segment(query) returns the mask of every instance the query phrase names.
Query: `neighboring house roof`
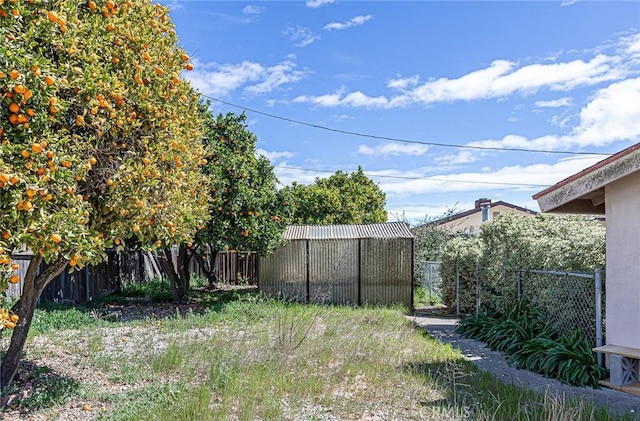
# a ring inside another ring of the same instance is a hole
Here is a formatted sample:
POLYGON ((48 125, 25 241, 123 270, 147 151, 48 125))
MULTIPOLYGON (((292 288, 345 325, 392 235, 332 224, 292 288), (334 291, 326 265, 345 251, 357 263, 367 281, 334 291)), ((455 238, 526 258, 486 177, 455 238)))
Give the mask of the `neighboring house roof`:
POLYGON ((393 222, 389 223, 360 224, 340 225, 289 225, 281 237, 287 240, 300 240, 347 239, 384 238, 390 239, 401 238, 413 238, 413 234, 411 233, 407 224, 403 222, 393 222))
POLYGON ((605 194, 604 187, 608 184, 632 173, 640 170, 640 142, 603 160, 573 175, 534 195, 533 198, 538 201, 541 211, 548 212, 582 213, 591 214, 605 214, 605 194))
MULTIPOLYGON (((461 219, 467 217, 476 213, 482 213, 482 207, 476 206, 476 208, 472 209, 448 216, 429 222, 429 225, 439 225, 447 223, 461 219)), ((536 216, 538 212, 516 205, 501 201, 496 202, 486 203, 489 209, 499 206, 504 206, 521 212, 528 213, 536 216)))

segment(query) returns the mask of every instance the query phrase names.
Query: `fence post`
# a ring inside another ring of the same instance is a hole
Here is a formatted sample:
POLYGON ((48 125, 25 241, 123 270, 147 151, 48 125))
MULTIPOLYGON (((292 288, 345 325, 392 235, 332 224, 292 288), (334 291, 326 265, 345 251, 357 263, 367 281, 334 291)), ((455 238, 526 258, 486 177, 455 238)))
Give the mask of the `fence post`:
POLYGON ((480 296, 480 268, 481 267, 477 266, 476 271, 476 314, 478 315, 480 312, 480 307, 481 303, 480 296))
MULTIPOLYGON (((596 332, 596 347, 599 347, 603 345, 602 318, 602 273, 601 268, 597 267, 595 270, 594 278, 595 282, 595 310, 596 332)), ((602 365, 602 353, 596 353, 597 361, 597 365, 602 365)))
POLYGON ((522 297, 522 270, 518 270, 517 275, 517 297, 519 301, 522 297))
POLYGON ((429 266, 430 262, 423 262, 424 266, 423 265, 424 270, 423 275, 423 279, 428 277, 429 300, 431 300, 433 296, 433 280, 431 275, 430 277, 430 270, 431 268, 429 266))
POLYGON ((456 264, 456 315, 459 319, 460 315, 460 276, 459 265, 457 261, 456 264))

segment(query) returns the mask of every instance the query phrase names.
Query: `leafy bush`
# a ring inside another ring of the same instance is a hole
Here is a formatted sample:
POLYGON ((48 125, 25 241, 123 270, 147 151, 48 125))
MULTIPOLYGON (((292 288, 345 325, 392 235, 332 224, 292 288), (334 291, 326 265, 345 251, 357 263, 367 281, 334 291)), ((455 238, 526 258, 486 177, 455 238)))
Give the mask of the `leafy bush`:
MULTIPOLYGON (((480 268, 481 296, 482 304, 505 313, 517 302, 517 269, 533 269, 590 272, 596 267, 603 267, 605 262, 605 249, 604 228, 595 221, 576 216, 539 215, 533 218, 513 213, 506 213, 490 222, 484 223, 479 236, 456 237, 446 242, 441 255, 442 294, 444 303, 451 309, 455 308, 456 269, 460 270, 460 308, 463 313, 470 313, 475 311, 477 269, 480 268)), ((539 295, 548 290, 548 286, 543 277, 529 277, 525 287, 539 295)))
POLYGON ((590 386, 597 389, 599 380, 603 379, 606 373, 604 368, 597 365, 589 343, 580 330, 559 336, 536 309, 531 308, 525 300, 520 300, 508 313, 502 316, 485 312, 463 318, 456 327, 456 331, 466 337, 486 342, 491 349, 503 352, 508 356, 508 363, 522 369, 530 370, 575 386, 590 386))
POLYGON ((441 304, 441 298, 439 294, 435 291, 429 291, 422 286, 415 286, 414 289, 414 305, 417 307, 427 305, 425 306, 430 306, 437 305, 441 304))
POLYGON ((485 342, 488 332, 497 321, 496 314, 484 311, 474 315, 470 315, 463 318, 458 322, 455 328, 456 332, 466 337, 485 342))
POLYGON ((458 270, 460 275, 460 310, 464 313, 475 311, 476 271, 482 251, 482 245, 480 239, 476 237, 455 237, 446 243, 443 249, 441 260, 441 274, 442 280, 441 289, 442 299, 445 305, 450 309, 456 308, 456 279, 458 270))
MULTIPOLYGON (((604 228, 595 221, 579 216, 562 216, 542 214, 532 218, 512 213, 507 213, 481 227, 482 254, 479 263, 482 268, 482 280, 485 287, 484 301, 488 299, 499 311, 506 311, 517 301, 516 278, 518 269, 533 269, 590 272, 597 266, 605 266, 605 249, 604 228)), ((538 290, 536 282, 531 282, 528 287, 533 290, 538 290)))

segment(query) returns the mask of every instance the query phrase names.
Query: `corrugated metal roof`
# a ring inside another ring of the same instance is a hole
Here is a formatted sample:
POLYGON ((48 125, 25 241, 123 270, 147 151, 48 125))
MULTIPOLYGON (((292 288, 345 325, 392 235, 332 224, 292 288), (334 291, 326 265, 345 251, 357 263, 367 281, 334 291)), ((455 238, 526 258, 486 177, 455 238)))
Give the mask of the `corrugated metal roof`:
POLYGON ((404 222, 393 222, 389 223, 362 224, 340 225, 289 225, 283 234, 283 238, 287 240, 318 239, 351 239, 374 238, 414 238, 408 227, 404 222))

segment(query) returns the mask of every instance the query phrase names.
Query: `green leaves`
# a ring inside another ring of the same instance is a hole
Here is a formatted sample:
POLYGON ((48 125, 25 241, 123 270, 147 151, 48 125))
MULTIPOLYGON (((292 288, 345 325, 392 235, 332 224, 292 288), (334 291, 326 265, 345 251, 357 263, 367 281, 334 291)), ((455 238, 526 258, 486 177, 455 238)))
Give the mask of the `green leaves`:
POLYGON ((291 195, 293 210, 293 223, 300 224, 316 224, 320 225, 333 224, 353 224, 385 222, 387 218, 385 207, 386 196, 375 183, 365 175, 360 166, 357 171, 349 174, 338 171, 328 178, 317 178, 315 184, 303 185, 294 182, 291 186, 284 189, 291 195))
POLYGON ((204 183, 200 171, 203 120, 198 112, 198 96, 186 81, 178 77, 185 65, 167 8, 140 0, 121 2, 109 9, 90 9, 85 2, 55 0, 44 2, 16 2, 11 6, 19 17, 0 17, 0 143, 0 180, 10 176, 11 182, 0 182, 0 225, 12 233, 6 244, 8 250, 25 246, 51 260, 75 255, 79 266, 99 260, 104 248, 127 243, 146 247, 189 240, 206 215, 205 197, 200 190, 204 183), (53 243, 47 239, 54 230, 62 236, 63 242, 53 243))
MULTIPOLYGON (((534 218, 511 213, 507 213, 481 226, 480 236, 454 237, 441 249, 443 301, 452 309, 455 305, 456 268, 461 272, 461 311, 466 312, 475 311, 475 282, 477 266, 481 267, 482 301, 505 313, 517 300, 517 269, 553 270, 583 272, 591 272, 598 266, 603 267, 605 262, 605 247, 604 228, 597 222, 581 216, 538 215, 534 218)), ((557 291, 549 292, 543 277, 527 276, 524 288, 541 295, 548 293, 557 295, 557 291)), ((536 306, 543 304, 539 301, 536 306)))
POLYGON ((505 315, 500 317, 484 313, 468 316, 460 320, 456 328, 456 332, 473 339, 486 342, 491 349, 503 352, 507 355, 508 362, 518 368, 537 372, 546 376, 556 378, 564 383, 579 386, 589 386, 597 388, 599 380, 603 379, 606 373, 604 368, 597 365, 588 341, 578 329, 569 335, 559 336, 543 318, 539 312, 529 307, 526 301, 521 300, 505 315))
POLYGON ((197 242, 211 244, 216 251, 229 250, 254 251, 265 255, 281 243, 280 237, 289 219, 288 199, 277 188, 278 181, 269 160, 263 156, 257 156, 255 145, 258 138, 246 128, 246 114, 239 115, 229 113, 215 117, 209 115, 206 127, 205 143, 210 152, 203 170, 210 183, 209 196, 209 210, 210 218, 205 228, 198 233, 197 242))

